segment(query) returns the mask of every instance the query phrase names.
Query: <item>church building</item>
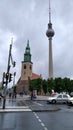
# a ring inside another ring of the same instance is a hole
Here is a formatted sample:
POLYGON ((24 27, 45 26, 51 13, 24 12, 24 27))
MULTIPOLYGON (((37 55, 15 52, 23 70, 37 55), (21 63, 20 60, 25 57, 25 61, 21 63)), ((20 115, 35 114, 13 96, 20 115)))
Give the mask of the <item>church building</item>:
POLYGON ((33 70, 33 64, 31 60, 31 56, 29 44, 29 39, 27 42, 26 50, 25 48, 24 58, 22 62, 21 71, 21 75, 17 83, 17 93, 22 93, 29 94, 29 81, 35 79, 41 78, 41 75, 40 75, 33 73, 32 68, 33 70))

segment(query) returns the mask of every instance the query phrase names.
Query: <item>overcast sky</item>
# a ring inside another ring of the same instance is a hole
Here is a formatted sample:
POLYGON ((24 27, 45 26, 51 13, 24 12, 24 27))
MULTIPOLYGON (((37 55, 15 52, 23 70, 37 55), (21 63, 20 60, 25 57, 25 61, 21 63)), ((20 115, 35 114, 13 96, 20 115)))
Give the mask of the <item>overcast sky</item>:
MULTIPOLYGON (((48 52, 48 47, 49 45, 47 36, 46 38, 46 33, 48 21, 48 0, 1 0, 0 3, 0 82, 2 79, 2 74, 7 71, 8 55, 9 51, 9 47, 11 40, 12 35, 14 39, 14 41, 12 49, 12 54, 13 58, 16 62, 16 66, 15 68, 11 67, 11 72, 17 71, 16 72, 16 81, 18 80, 21 74, 21 61, 23 61, 24 57, 25 48, 27 44, 27 40, 29 39, 32 57, 33 67, 33 72, 39 74, 41 74, 43 78, 48 78, 48 59, 49 61, 48 52)), ((55 37, 54 35, 52 43, 53 47, 53 61, 54 73, 54 77, 66 77, 73 78, 73 0, 51 0, 51 8, 52 18, 53 28, 55 32, 55 37)))

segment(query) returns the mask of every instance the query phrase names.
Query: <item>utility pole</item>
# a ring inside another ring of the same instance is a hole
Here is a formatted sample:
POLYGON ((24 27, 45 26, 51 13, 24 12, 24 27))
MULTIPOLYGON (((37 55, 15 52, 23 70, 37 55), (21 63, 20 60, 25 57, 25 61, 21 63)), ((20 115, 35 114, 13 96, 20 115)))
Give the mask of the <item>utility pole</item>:
POLYGON ((16 72, 14 72, 13 76, 14 74, 13 81, 13 89, 12 94, 12 98, 16 98, 16 89, 15 80, 16 72))
POLYGON ((3 72, 2 83, 2 88, 4 88, 5 81, 4 80, 5 76, 5 72, 3 72))
POLYGON ((9 51, 8 62, 6 75, 6 80, 5 85, 4 92, 3 105, 3 109, 5 109, 6 97, 6 90, 9 80, 10 73, 9 73, 11 65, 10 64, 10 59, 14 68, 15 67, 15 63, 17 62, 13 61, 11 51, 12 49, 13 39, 12 37, 10 46, 9 51))

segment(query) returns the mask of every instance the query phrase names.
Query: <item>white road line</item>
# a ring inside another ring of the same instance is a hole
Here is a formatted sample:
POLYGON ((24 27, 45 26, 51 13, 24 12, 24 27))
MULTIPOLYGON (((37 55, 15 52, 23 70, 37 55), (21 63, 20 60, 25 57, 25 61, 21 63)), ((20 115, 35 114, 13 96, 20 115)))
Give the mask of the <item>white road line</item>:
MULTIPOLYGON (((30 108, 28 106, 6 106, 6 109, 23 109, 30 108)), ((0 106, 1 109, 3 107, 1 106, 0 106)))
POLYGON ((15 112, 20 111, 18 112, 23 111, 21 112, 28 111, 33 111, 27 106, 6 106, 5 110, 4 108, 3 110, 1 106, 0 111, 1 112, 15 112))
POLYGON ((35 102, 34 103, 40 106, 44 106, 45 105, 35 102))
POLYGON ((38 115, 34 112, 33 112, 36 117, 38 115))
POLYGON ((25 109, 30 107, 27 106, 6 106, 7 110, 8 108, 13 109, 25 109))
POLYGON ((33 112, 38 121, 39 123, 40 121, 41 126, 45 129, 43 130, 48 130, 44 123, 42 121, 39 117, 35 112, 33 112))
POLYGON ((17 112, 23 111, 21 112, 28 111, 33 111, 30 109, 0 109, 0 112, 16 112, 19 111, 17 112))
POLYGON ((38 119, 39 122, 42 122, 41 119, 38 119))
POLYGON ((38 118, 40 117, 36 116, 37 119, 40 119, 38 118))
POLYGON ((45 127, 44 123, 41 122, 41 126, 45 127))
POLYGON ((44 130, 48 130, 45 126, 44 129, 44 130))

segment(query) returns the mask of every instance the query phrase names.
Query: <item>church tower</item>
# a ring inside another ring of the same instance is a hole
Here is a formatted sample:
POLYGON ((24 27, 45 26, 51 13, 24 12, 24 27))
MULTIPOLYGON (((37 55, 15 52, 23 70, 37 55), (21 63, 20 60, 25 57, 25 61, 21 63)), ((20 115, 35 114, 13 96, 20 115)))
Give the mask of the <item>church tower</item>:
POLYGON ((29 40, 27 42, 27 46, 26 46, 24 54, 24 58, 21 65, 21 75, 18 81, 17 82, 17 90, 16 90, 18 94, 21 93, 29 94, 30 93, 29 88, 29 81, 32 80, 36 79, 41 78, 41 76, 37 74, 33 73, 32 69, 33 67, 33 63, 31 61, 31 55, 30 51, 29 40))
POLYGON ((33 63, 31 61, 31 56, 29 44, 29 40, 28 39, 27 44, 24 55, 24 60, 22 62, 21 75, 21 80, 25 80, 23 79, 28 80, 28 78, 32 76, 32 67, 33 63))

